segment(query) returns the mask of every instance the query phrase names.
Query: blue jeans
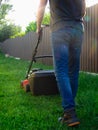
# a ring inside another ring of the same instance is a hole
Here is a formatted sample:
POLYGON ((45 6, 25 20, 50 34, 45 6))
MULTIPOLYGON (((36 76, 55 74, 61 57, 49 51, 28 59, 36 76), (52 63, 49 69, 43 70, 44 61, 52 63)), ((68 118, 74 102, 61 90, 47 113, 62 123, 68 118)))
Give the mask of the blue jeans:
POLYGON ((81 47, 83 39, 83 26, 79 25, 69 26, 69 27, 67 26, 56 31, 51 33, 52 43, 53 57, 55 73, 58 86, 62 99, 62 106, 64 109, 64 111, 73 107, 75 107, 75 99, 78 87, 79 68, 80 64, 80 57, 81 47), (77 27, 80 26, 79 28, 77 27))

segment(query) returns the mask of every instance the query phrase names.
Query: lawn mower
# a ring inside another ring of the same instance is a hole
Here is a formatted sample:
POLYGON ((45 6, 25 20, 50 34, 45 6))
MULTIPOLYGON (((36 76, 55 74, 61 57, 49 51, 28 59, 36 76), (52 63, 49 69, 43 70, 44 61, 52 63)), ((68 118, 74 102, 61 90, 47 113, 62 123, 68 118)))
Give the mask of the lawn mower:
POLYGON ((56 80, 54 70, 44 70, 40 68, 34 68, 31 70, 32 65, 35 61, 36 63, 36 59, 41 58, 45 58, 49 57, 47 58, 53 57, 48 55, 42 56, 36 56, 37 52, 38 46, 42 37, 42 30, 41 33, 38 37, 38 40, 33 53, 32 55, 32 59, 30 64, 26 75, 25 80, 21 81, 21 87, 26 91, 24 92, 28 92, 31 91, 33 95, 51 95, 56 94, 58 93, 58 89, 56 80))

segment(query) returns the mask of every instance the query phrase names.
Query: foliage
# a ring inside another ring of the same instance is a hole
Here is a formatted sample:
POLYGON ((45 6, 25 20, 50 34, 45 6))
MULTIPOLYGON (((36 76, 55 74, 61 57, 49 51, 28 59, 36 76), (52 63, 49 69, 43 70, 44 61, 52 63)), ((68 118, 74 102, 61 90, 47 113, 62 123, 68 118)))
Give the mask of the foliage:
POLYGON ((30 22, 28 26, 26 27, 26 31, 25 32, 27 33, 32 31, 35 32, 36 30, 36 22, 30 22))
MULTIPOLYGON (((26 71, 28 67, 29 63, 28 61, 20 60, 16 60, 13 58, 8 58, 3 55, 0 54, 0 130, 98 130, 98 76, 84 73, 80 73, 78 94, 76 99, 77 105, 76 107, 77 113, 81 123, 79 127, 73 128, 69 128, 64 124, 60 124, 58 121, 58 117, 62 115, 61 100, 60 96, 58 95, 40 96, 32 96, 31 92, 27 93, 23 91, 24 90, 20 88, 20 82, 25 76, 26 71)), ((35 62, 34 67, 40 68, 43 66, 40 64, 35 62)), ((48 67, 43 65, 44 69, 48 67)))
POLYGON ((0 6, 2 1, 3 0, 0 0, 0 6))
POLYGON ((10 1, 8 0, 0 0, 0 5, 1 5, 3 1, 10 1))
POLYGON ((44 16, 42 23, 42 24, 47 25, 51 24, 50 23, 50 13, 46 13, 44 16))
POLYGON ((0 27, 4 24, 6 23, 6 19, 5 18, 8 13, 12 8, 12 5, 6 4, 1 4, 0 9, 0 27))
POLYGON ((10 10, 11 12, 12 8, 12 5, 10 5, 6 3, 2 3, 0 7, 0 42, 2 42, 7 39, 11 37, 22 36, 24 35, 19 33, 21 33, 21 27, 20 26, 16 26, 16 25, 10 22, 8 21, 10 20, 6 20, 6 17, 10 10))
POLYGON ((25 32, 21 32, 19 33, 19 32, 14 35, 9 37, 12 38, 21 37, 25 35, 25 32))
MULTIPOLYGON (((33 22, 29 23, 30 24, 26 27, 26 31, 25 32, 27 33, 31 31, 35 32, 37 27, 36 22, 33 22)), ((43 25, 49 25, 50 23, 50 14, 48 13, 46 14, 45 15, 42 22, 43 25)))
POLYGON ((8 25, 6 24, 1 27, 3 28, 0 28, 0 42, 2 42, 7 39, 11 37, 11 36, 15 36, 16 34, 21 32, 21 27, 19 26, 15 26, 14 24, 10 24, 8 25))

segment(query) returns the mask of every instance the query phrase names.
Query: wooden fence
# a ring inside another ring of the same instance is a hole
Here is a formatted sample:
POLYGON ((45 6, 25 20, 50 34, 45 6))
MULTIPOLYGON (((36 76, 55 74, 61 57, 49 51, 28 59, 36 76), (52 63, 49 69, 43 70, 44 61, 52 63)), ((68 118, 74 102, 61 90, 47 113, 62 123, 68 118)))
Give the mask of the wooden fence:
POLYGON ((96 72, 97 74, 98 70, 98 4, 89 8, 87 8, 85 19, 85 36, 82 50, 81 59, 81 70, 86 71, 92 72, 96 72))
MULTIPOLYGON (((38 41, 38 37, 36 33, 34 32, 29 32, 28 34, 22 37, 18 37, 14 39, 9 39, 5 41, 1 44, 2 51, 6 54, 10 55, 11 56, 18 57, 22 59, 31 60, 32 58, 32 53, 34 53, 34 50, 36 46, 38 41)), ((46 28, 43 28, 42 38, 41 39, 37 50, 37 54, 36 56, 52 55, 51 49, 50 36, 50 31, 49 27, 44 27, 46 28)), ((52 58, 41 58, 43 59, 38 59, 38 61, 42 61, 41 62, 49 65, 52 64, 52 58)))
MULTIPOLYGON (((85 18, 85 36, 83 45, 82 50, 80 62, 81 62, 80 67, 81 70, 84 71, 93 72, 98 73, 98 4, 89 8, 87 8, 87 10, 85 18)), ((32 32, 29 33, 23 37, 18 37, 14 39, 9 39, 0 44, 0 46, 2 50, 5 54, 8 54, 15 57, 20 57, 22 59, 31 60, 32 58, 32 54, 36 45, 38 37, 37 37, 36 33, 32 32)), ((42 55, 52 55, 50 39, 50 31, 49 27, 45 27, 43 30, 42 40, 41 41, 38 48, 37 55, 37 56, 42 55)), ((43 63, 50 65, 52 64, 52 58, 44 58, 46 59, 42 59, 38 60, 41 61, 43 63)))

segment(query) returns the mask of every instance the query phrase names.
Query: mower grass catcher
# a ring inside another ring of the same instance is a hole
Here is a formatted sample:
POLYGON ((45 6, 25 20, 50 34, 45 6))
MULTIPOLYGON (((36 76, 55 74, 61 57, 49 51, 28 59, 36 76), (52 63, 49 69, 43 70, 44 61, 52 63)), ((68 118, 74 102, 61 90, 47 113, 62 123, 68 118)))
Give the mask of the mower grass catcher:
POLYGON ((54 70, 44 70, 37 68, 36 68, 32 70, 31 69, 33 62, 37 61, 34 59, 38 58, 42 58, 51 57, 53 56, 42 56, 36 57, 37 49, 40 42, 40 37, 42 36, 42 32, 41 31, 41 35, 39 35, 37 43, 35 47, 34 52, 32 55, 32 60, 29 66, 29 68, 27 74, 25 78, 26 78, 25 80, 21 81, 21 87, 26 91, 24 92, 28 92, 31 91, 33 95, 51 95, 56 94, 58 93, 58 89, 56 80, 54 72, 54 70))

